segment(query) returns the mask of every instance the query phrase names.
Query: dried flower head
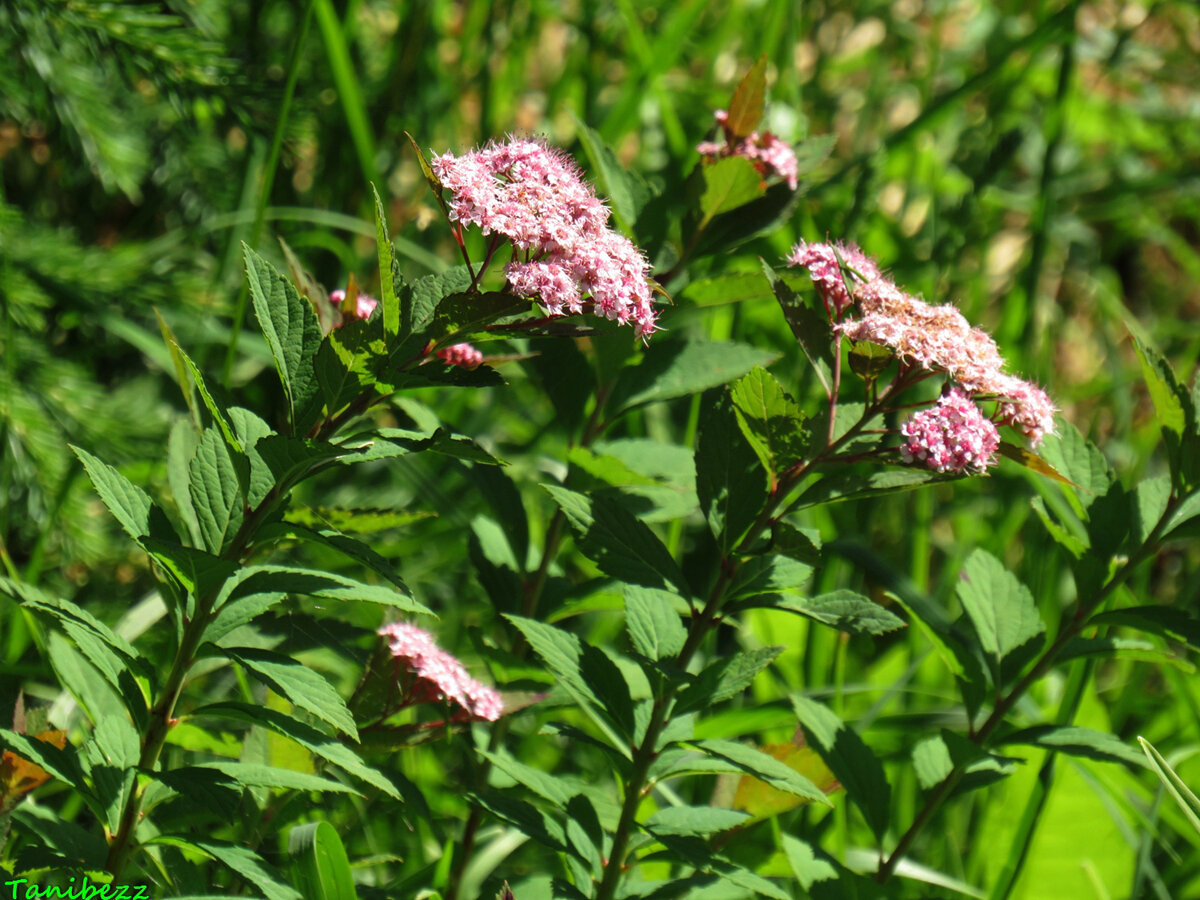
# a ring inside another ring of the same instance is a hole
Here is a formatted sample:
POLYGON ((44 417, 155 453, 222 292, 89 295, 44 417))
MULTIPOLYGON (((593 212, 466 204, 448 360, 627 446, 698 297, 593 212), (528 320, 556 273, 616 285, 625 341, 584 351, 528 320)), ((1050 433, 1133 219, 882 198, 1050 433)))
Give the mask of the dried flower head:
MULTIPOLYGON (((369 319, 379 302, 377 299, 358 292, 355 305, 351 311, 351 317, 361 319, 369 319)), ((339 289, 330 292, 330 302, 341 310, 346 298, 345 290, 339 289)))
POLYGON ((726 128, 728 120, 728 111, 718 109, 714 114, 715 119, 725 132, 726 141, 722 142, 701 142, 696 149, 704 157, 717 158, 740 156, 750 160, 763 178, 777 177, 785 181, 791 190, 796 190, 798 185, 798 163, 794 152, 790 146, 769 131, 761 133, 754 131, 744 138, 739 140, 731 136, 726 128))
POLYGON ((934 407, 917 412, 902 425, 900 431, 904 440, 900 453, 907 463, 920 463, 937 472, 980 473, 994 462, 1000 439, 996 427, 961 389, 955 387, 940 397, 934 407))
POLYGON ((483 362, 483 354, 469 343, 459 343, 439 349, 436 355, 449 365, 455 366, 470 370, 477 368, 483 362))
POLYGON ((876 262, 851 243, 799 243, 788 258, 789 264, 807 269, 823 302, 836 333, 854 341, 875 343, 891 349, 906 365, 947 373, 966 396, 999 400, 993 422, 1012 426, 1027 436, 1035 448, 1046 433, 1053 433, 1055 407, 1043 389, 1003 371, 1005 362, 994 340, 983 330, 971 326, 958 309, 951 304, 931 305, 908 294, 881 274, 876 262))
POLYGON ((492 721, 498 720, 503 711, 502 701, 496 691, 471 678, 462 665, 455 657, 440 648, 429 633, 415 626, 404 623, 394 623, 381 627, 379 633, 387 638, 393 656, 405 665, 412 679, 406 700, 411 703, 450 699, 460 706, 470 718, 492 721))
POLYGON ((551 316, 583 313, 588 295, 592 313, 633 326, 640 337, 657 330, 648 262, 631 241, 609 228, 609 212, 568 156, 537 141, 513 139, 505 143, 494 142, 458 157, 449 153, 433 157, 430 166, 449 194, 448 213, 452 221, 479 227, 485 235, 498 234, 508 239, 519 252, 505 270, 511 291, 540 301, 551 316))

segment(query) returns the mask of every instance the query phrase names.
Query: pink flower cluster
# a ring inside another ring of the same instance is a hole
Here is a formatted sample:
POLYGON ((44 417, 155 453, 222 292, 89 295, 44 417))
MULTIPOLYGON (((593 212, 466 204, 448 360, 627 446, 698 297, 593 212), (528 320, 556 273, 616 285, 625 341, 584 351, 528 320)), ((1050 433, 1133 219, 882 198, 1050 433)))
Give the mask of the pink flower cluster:
POLYGON ((905 442, 901 445, 901 457, 908 463, 918 462, 937 472, 981 472, 994 462, 1000 440, 996 427, 960 388, 955 387, 938 399, 936 406, 916 413, 902 425, 900 430, 905 442))
POLYGON ((459 343, 438 350, 436 356, 449 365, 456 366, 470 370, 477 368, 483 361, 483 354, 469 343, 459 343))
POLYGON ((500 234, 525 256, 515 256, 505 269, 511 290, 520 295, 538 299, 552 316, 575 314, 585 311, 585 296, 589 296, 593 313, 632 326, 643 337, 657 330, 648 262, 631 241, 609 228, 609 210, 584 180, 570 158, 538 141, 512 139, 505 143, 493 143, 458 157, 448 153, 433 158, 430 166, 449 194, 449 217, 456 222, 480 227, 484 234, 500 234))
POLYGON ((725 131, 726 142, 701 142, 696 149, 702 156, 715 158, 739 156, 749 159, 764 178, 774 176, 784 179, 792 191, 796 190, 798 185, 798 165, 794 152, 790 146, 768 131, 761 134, 756 131, 739 140, 732 136, 727 128, 728 112, 724 110, 716 110, 715 118, 725 131))
MULTIPOLYGON (((360 319, 368 319, 378 305, 379 300, 358 292, 352 317, 360 319)), ((340 289, 330 292, 330 302, 340 310, 346 298, 345 290, 340 289)))
POLYGON ((445 700, 452 700, 465 710, 470 718, 492 721, 499 719, 503 712, 502 700, 496 691, 471 678, 458 660, 440 648, 429 633, 415 626, 403 623, 393 623, 379 628, 379 633, 388 638, 392 655, 404 664, 413 677, 406 700, 411 703, 445 700))
POLYGON ((875 261, 853 244, 799 243, 788 258, 789 264, 807 269, 825 305, 835 332, 856 342, 870 342, 888 347, 907 364, 931 371, 944 371, 965 392, 963 396, 999 401, 991 422, 1010 426, 1022 431, 1036 448, 1046 433, 1054 433, 1055 406, 1042 388, 1003 371, 1005 362, 994 340, 984 331, 971 325, 953 304, 931 305, 909 295, 881 273, 875 261))

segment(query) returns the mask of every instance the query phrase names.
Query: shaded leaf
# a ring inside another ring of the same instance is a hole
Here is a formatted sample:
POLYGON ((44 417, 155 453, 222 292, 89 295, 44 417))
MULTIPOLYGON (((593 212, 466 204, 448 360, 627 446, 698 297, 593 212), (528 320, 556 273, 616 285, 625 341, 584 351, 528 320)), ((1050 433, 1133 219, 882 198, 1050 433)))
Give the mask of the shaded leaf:
POLYGON ((651 344, 638 365, 622 369, 608 401, 608 408, 615 414, 636 406, 694 394, 730 381, 758 366, 768 365, 777 358, 777 354, 744 344, 730 342, 658 341, 651 344))
POLYGON ((222 647, 222 653, 241 664, 248 672, 296 706, 308 712, 354 739, 358 739, 355 723, 343 699, 323 676, 291 658, 265 650, 240 647, 222 647))
POLYGON ((673 595, 634 585, 626 585, 624 590, 626 617, 626 626, 636 650, 650 660, 670 659, 676 657, 683 648, 688 634, 673 603, 673 595))

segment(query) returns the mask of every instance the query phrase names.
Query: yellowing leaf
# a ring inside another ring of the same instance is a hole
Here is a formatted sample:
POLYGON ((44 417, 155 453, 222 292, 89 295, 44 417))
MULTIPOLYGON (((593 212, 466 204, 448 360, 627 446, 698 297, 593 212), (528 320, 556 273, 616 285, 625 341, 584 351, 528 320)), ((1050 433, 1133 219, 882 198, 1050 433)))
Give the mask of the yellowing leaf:
MULTIPOLYGON (((769 818, 792 809, 808 801, 800 797, 773 787, 761 780, 749 775, 744 775, 739 779, 732 804, 733 808, 747 812, 755 818, 769 818)), ((826 794, 830 794, 842 788, 821 759, 811 747, 788 743, 770 744, 758 748, 763 752, 788 766, 811 781, 826 794)))
MULTIPOLYGON (((7 799, 29 792, 49 780, 50 775, 39 766, 6 750, 0 757, 0 805, 7 799)), ((66 732, 61 730, 43 731, 33 737, 38 740, 50 743, 60 749, 65 748, 66 732)))

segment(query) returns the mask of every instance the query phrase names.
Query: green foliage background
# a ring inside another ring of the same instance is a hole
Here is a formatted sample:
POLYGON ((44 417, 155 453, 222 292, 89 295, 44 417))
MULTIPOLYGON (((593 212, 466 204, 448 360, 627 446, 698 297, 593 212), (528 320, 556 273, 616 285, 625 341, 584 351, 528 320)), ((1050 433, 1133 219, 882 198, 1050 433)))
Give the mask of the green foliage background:
MULTIPOLYGON (((1133 318, 1190 382, 1200 345, 1200 13, 1193 3, 854 2, 492 2, 174 2, 111 5, 74 0, 11 0, 0 9, 0 379, 0 550, 7 573, 68 597, 132 633, 157 625, 150 570, 99 506, 66 442, 89 448, 140 484, 166 489, 162 452, 171 424, 187 414, 154 315, 156 309, 203 369, 257 410, 283 404, 264 341, 248 327, 231 353, 231 322, 246 315, 240 241, 282 263, 275 237, 284 237, 326 288, 342 287, 350 274, 376 289, 370 183, 384 196, 403 272, 413 278, 451 265, 456 257, 403 132, 434 152, 458 151, 504 133, 539 132, 582 159, 578 122, 593 126, 625 163, 668 192, 678 188, 738 78, 760 53, 769 60, 769 127, 789 141, 829 134, 834 140, 790 220, 776 232, 700 264, 668 285, 676 303, 663 322, 675 334, 742 341, 780 354, 773 370, 805 400, 820 394, 770 294, 755 256, 777 265, 796 239, 854 239, 925 299, 953 301, 992 332, 1018 371, 1037 378, 1130 484, 1166 471, 1158 427, 1124 323, 1133 318)), ((1007 463, 989 477, 814 514, 811 522, 835 548, 815 576, 819 591, 848 587, 876 596, 905 583, 953 606, 956 572, 976 546, 996 554, 1032 588, 1049 623, 1071 597, 1062 550, 1049 544, 1028 499, 1044 488, 1007 463)), ((791 738, 790 690, 818 691, 889 760, 907 752, 906 734, 956 717, 951 680, 914 628, 901 638, 848 640, 777 612, 753 611, 731 643, 788 645, 774 669, 711 738, 753 730, 767 743, 791 738)), ((1172 807, 1153 805, 1154 781, 1074 759, 1061 765, 1016 897, 1191 896, 1200 886, 1200 841, 1172 807)), ((476 471, 429 453, 378 466, 354 481, 309 487, 322 505, 400 513, 360 524, 425 603, 443 614, 442 643, 469 658, 501 628, 461 539, 489 503, 476 471)), ((571 353, 547 348, 539 358, 506 366, 507 387, 421 396, 445 420, 513 462, 537 543, 554 507, 533 485, 568 456, 554 390, 556 368, 578 365, 571 353)), ((1120 658, 1101 663, 1078 722, 1131 739, 1139 733, 1179 760, 1183 780, 1200 783, 1200 766, 1185 759, 1200 743, 1200 688, 1187 661, 1120 658)), ((1005 866, 1041 761, 1036 755, 1008 782, 951 809, 945 827, 922 838, 921 859, 967 883, 992 884, 1005 866)), ((382 887, 436 867, 439 823, 466 815, 461 794, 436 793, 432 822, 383 820, 364 808, 334 822, 354 858, 378 857, 368 877, 382 887), (424 840, 428 858, 389 859, 411 826, 424 840)), ((19 684, 36 703, 63 703, 28 622, 11 602, 0 600, 0 711, 12 707, 19 684)), ((612 640, 621 598, 582 593, 573 584, 594 568, 572 550, 548 592, 547 608, 599 644, 612 640)), ((1136 597, 1193 608, 1200 593, 1200 550, 1177 541, 1129 585, 1136 597)), ((652 437, 690 445, 699 409, 687 400, 645 407, 609 437, 652 437)), ((335 630, 287 634, 294 652, 352 691, 356 649, 335 630)), ((415 781, 436 780, 454 762, 407 750, 395 764, 415 781)), ((841 807, 828 821, 830 850, 854 848, 864 827, 841 807)), ((514 734, 512 750, 527 765, 554 770, 545 743, 514 734)), ((704 554, 691 529, 663 530, 671 549, 704 554)), ((1025 701, 1052 713, 1061 682, 1050 678, 1025 701)), ((900 780, 892 803, 914 808, 919 788, 900 780)), ((537 876, 546 861, 526 850, 517 867, 537 876)), ((264 831, 264 853, 282 837, 264 831)))

